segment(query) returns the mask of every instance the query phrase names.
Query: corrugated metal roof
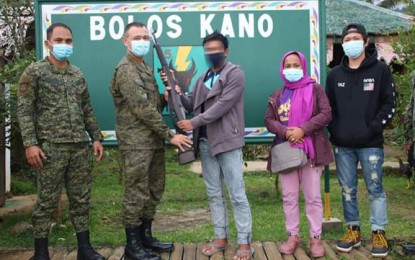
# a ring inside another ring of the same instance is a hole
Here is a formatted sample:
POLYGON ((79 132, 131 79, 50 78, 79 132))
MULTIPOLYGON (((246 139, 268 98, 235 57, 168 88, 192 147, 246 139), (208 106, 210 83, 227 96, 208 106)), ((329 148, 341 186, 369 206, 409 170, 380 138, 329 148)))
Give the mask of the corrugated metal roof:
POLYGON ((408 29, 413 20, 414 17, 410 16, 394 11, 376 6, 372 4, 357 0, 325 0, 326 4, 326 35, 340 35, 344 26, 350 23, 360 23, 364 25, 369 34, 380 35, 396 34, 399 28, 408 29))

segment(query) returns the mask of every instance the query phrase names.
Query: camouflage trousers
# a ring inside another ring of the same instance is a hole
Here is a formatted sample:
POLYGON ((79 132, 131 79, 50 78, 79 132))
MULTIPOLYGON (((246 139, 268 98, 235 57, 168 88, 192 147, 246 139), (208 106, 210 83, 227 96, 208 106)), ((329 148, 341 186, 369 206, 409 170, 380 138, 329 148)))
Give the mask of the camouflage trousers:
POLYGON ((43 160, 43 168, 37 172, 36 176, 37 180, 37 200, 33 208, 32 217, 34 238, 47 238, 53 219, 53 215, 57 207, 58 199, 62 190, 62 184, 64 184, 66 189, 69 202, 69 212, 72 223, 76 232, 82 232, 88 230, 89 213, 92 178, 91 172, 92 158, 88 143, 73 143, 69 144, 44 142, 41 146, 46 156, 46 160, 43 160))
POLYGON ((141 225, 141 219, 153 219, 156 211, 156 207, 159 203, 163 194, 165 186, 165 172, 164 149, 141 149, 137 150, 126 150, 122 151, 122 155, 124 167, 124 194, 122 212, 123 223, 126 228, 133 228, 141 225))

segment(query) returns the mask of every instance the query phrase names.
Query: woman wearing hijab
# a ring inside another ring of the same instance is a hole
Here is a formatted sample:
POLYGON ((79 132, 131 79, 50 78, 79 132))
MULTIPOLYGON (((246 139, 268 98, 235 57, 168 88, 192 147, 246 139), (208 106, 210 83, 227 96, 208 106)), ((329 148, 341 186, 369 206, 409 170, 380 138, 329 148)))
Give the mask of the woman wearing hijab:
MULTIPOLYGON (((331 109, 324 89, 307 75, 307 66, 305 57, 302 53, 295 51, 290 51, 283 56, 280 67, 280 75, 284 83, 283 87, 274 91, 269 100, 265 118, 265 123, 269 132, 275 134, 273 145, 289 141, 291 146, 303 149, 309 161, 301 168, 280 175, 283 199, 283 209, 286 221, 286 231, 289 239, 280 247, 280 252, 284 254, 292 254, 300 244, 300 216, 299 203, 300 185, 304 194, 306 215, 310 229, 309 231, 310 237, 309 242, 310 252, 313 257, 322 257, 325 253, 321 241, 323 210, 320 187, 321 183, 320 179, 323 167, 333 161, 331 150, 329 143, 324 133, 324 128, 331 120, 331 109)), ((270 170, 271 156, 268 162, 268 170, 270 170)))

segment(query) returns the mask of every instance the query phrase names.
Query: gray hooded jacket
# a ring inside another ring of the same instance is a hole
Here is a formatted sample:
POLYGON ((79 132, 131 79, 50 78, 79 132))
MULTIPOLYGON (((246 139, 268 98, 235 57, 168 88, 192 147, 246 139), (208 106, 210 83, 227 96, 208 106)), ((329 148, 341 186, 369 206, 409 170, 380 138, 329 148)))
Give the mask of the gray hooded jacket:
POLYGON ((199 77, 195 84, 191 93, 187 95, 181 96, 183 105, 189 113, 193 111, 194 117, 190 120, 194 128, 193 136, 196 152, 198 149, 198 141, 200 134, 200 127, 205 125, 207 135, 213 156, 228 151, 243 147, 245 143, 244 136, 245 125, 244 122, 244 91, 245 79, 244 72, 237 65, 227 62, 221 72, 219 77, 210 90, 205 87, 204 80, 206 73, 199 77), (202 104, 204 104, 204 111, 202 114, 202 104))

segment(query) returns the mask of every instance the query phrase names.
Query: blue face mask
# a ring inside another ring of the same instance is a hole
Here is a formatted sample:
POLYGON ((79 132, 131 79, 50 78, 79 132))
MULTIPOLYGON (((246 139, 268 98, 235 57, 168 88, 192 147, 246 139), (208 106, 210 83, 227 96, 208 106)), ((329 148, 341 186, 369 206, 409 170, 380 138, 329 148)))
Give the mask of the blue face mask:
POLYGON ((291 82, 296 82, 300 80, 303 76, 303 70, 301 69, 297 69, 294 68, 290 69, 284 69, 283 72, 284 75, 287 80, 291 82))
POLYGON ((55 58, 59 61, 61 61, 65 60, 70 57, 73 53, 73 46, 65 44, 54 44, 53 47, 52 53, 55 58))
POLYGON ((345 43, 342 44, 342 46, 346 56, 347 56, 350 58, 355 59, 357 58, 363 53, 364 49, 364 41, 362 40, 352 40, 354 41, 349 41, 345 43))
POLYGON ((146 40, 134 40, 132 41, 131 42, 131 51, 134 55, 138 57, 142 57, 146 55, 149 51, 150 45, 150 41, 146 40))
POLYGON ((221 52, 217 53, 205 54, 205 59, 209 68, 217 68, 221 65, 225 58, 225 56, 223 52, 221 52))

